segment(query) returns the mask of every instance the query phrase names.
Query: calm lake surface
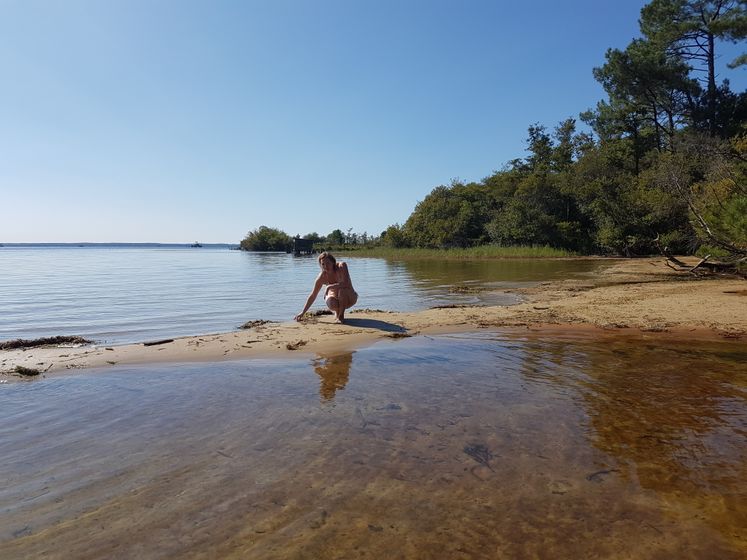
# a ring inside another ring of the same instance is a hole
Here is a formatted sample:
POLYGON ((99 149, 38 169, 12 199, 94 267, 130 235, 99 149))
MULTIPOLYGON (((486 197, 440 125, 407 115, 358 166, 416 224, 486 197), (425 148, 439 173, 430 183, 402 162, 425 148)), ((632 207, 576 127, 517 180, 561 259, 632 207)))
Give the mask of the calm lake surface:
MULTIPOLYGON (((0 340, 61 335, 81 335, 101 343, 117 344, 161 338, 232 331, 251 319, 287 321, 300 311, 319 270, 315 257, 295 257, 282 253, 251 253, 219 247, 190 248, 186 246, 126 246, 0 247, 0 340)), ((455 286, 516 287, 536 282, 592 273, 599 265, 598 261, 558 260, 428 261, 402 262, 345 256, 359 297, 358 308, 411 311, 449 303, 484 303, 509 305, 516 302, 514 296, 449 292, 455 286)), ((320 297, 313 309, 324 307, 320 297)))
POLYGON ((477 335, 422 337, 383 342, 354 352, 305 358, 111 368, 0 386, 0 558, 239 558, 326 559, 349 558, 529 558, 742 559, 747 557, 747 344, 736 342, 679 344, 650 335, 633 338, 547 337, 483 331, 477 335))

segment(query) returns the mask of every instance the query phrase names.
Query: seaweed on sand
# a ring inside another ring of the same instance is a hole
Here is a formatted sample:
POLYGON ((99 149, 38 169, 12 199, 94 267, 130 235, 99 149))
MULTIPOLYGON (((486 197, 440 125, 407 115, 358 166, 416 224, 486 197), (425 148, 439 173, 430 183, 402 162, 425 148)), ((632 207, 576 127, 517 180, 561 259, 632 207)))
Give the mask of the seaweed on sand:
POLYGON ((45 337, 31 340, 25 339, 18 339, 2 342, 0 342, 0 350, 9 350, 22 348, 66 344, 88 344, 94 342, 79 336, 56 336, 52 337, 45 337))
POLYGON ((255 320, 246 322, 239 327, 241 329, 249 329, 254 328, 273 322, 273 321, 258 319, 260 320, 255 320))
POLYGON ((40 370, 33 368, 29 368, 19 365, 15 367, 14 372, 20 375, 29 377, 36 376, 40 375, 40 370))

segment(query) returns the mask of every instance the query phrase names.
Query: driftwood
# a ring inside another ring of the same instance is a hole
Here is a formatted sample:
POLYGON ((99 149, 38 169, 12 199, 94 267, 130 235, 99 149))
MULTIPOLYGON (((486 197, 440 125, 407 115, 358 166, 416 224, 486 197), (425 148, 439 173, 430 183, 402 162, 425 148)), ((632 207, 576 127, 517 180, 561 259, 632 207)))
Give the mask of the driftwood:
POLYGON ((701 259, 698 263, 693 266, 687 264, 673 256, 667 246, 661 247, 658 234, 654 241, 659 251, 666 259, 665 264, 670 268, 678 272, 684 272, 696 275, 703 273, 712 273, 733 275, 746 278, 745 274, 739 270, 739 265, 747 260, 747 256, 734 262, 710 262, 711 254, 707 255, 701 259))
MULTIPOLYGON (((699 261, 696 265, 691 268, 688 272, 693 272, 700 267, 705 265, 711 255, 707 255, 699 261)), ((713 263, 709 263, 707 264, 711 264, 713 263)))
MULTIPOLYGON (((658 233, 654 241, 654 242, 661 255, 665 257, 665 264, 674 270, 680 272, 684 269, 690 268, 689 265, 678 259, 670 253, 668 246, 662 247, 659 241, 659 237, 658 233)), ((691 272, 702 263, 699 263, 689 271, 691 272)), ((709 255, 706 259, 710 257, 709 255)))
POLYGON ((667 261, 671 262, 679 267, 684 268, 688 268, 688 265, 682 261, 681 261, 669 253, 668 247, 664 247, 662 250, 662 254, 666 257, 667 261))
POLYGON ((160 340, 144 342, 143 341, 143 346, 153 346, 165 344, 170 343, 174 341, 174 339, 164 339, 160 340))
POLYGON ((666 258, 666 262, 667 266, 676 270, 676 268, 669 264, 670 262, 679 267, 684 268, 689 266, 675 257, 671 254, 667 246, 662 247, 659 241, 659 237, 658 233, 654 241, 656 246, 660 253, 666 258))
POLYGON ((670 268, 677 272, 688 273, 695 275, 710 274, 724 274, 747 278, 745 274, 740 271, 736 263, 713 262, 709 262, 711 255, 706 256, 693 266, 688 265, 677 259, 664 255, 666 259, 665 264, 670 268))
POLYGON ((711 273, 717 273, 733 275, 744 277, 745 275, 739 271, 737 263, 719 262, 709 262, 711 255, 708 255, 703 258, 695 265, 687 270, 687 272, 695 274, 707 271, 711 273))

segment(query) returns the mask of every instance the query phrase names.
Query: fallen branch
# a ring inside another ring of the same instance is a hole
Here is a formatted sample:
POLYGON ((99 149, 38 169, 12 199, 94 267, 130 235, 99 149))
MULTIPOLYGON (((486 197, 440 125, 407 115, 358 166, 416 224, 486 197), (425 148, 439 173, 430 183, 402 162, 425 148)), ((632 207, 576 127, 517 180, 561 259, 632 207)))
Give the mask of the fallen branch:
MULTIPOLYGON (((659 252, 667 259, 665 260, 670 261, 681 268, 686 268, 689 266, 675 257, 671 254, 667 246, 662 247, 659 242, 659 235, 657 234, 656 238, 653 240, 659 252)), ((675 268, 670 265, 667 263, 667 265, 674 269, 675 268)))
POLYGON ((170 343, 174 341, 174 339, 162 339, 164 340, 159 340, 146 342, 142 342, 143 346, 152 346, 165 344, 170 343))
POLYGON ((694 271, 706 263, 706 261, 710 258, 711 254, 707 255, 703 258, 694 266, 688 271, 692 273, 694 272, 694 271))

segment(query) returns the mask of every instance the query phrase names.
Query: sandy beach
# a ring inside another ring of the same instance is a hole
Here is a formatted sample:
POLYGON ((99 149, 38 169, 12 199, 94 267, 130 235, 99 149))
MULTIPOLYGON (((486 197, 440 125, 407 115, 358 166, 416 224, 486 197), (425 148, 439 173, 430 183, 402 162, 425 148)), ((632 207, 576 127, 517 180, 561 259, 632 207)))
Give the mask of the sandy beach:
MULTIPOLYGON (((210 361, 308 353, 330 354, 364 346, 385 338, 396 338, 424 334, 471 331, 487 328, 544 330, 555 335, 589 333, 599 336, 648 333, 657 337, 686 337, 694 339, 746 339, 747 333, 747 282, 739 278, 718 276, 700 277, 668 267, 662 257, 621 261, 615 260, 593 277, 555 282, 546 282, 534 287, 510 290, 521 297, 522 303, 512 306, 480 306, 435 308, 413 313, 402 313, 391 310, 353 309, 345 325, 335 324, 330 315, 313 316, 302 322, 261 322, 240 331, 179 338, 118 346, 80 345, 36 347, 0 351, 0 381, 22 379, 16 372, 17 366, 34 369, 45 375, 76 369, 122 364, 210 361)), ((697 259, 683 259, 694 264, 697 259)))

